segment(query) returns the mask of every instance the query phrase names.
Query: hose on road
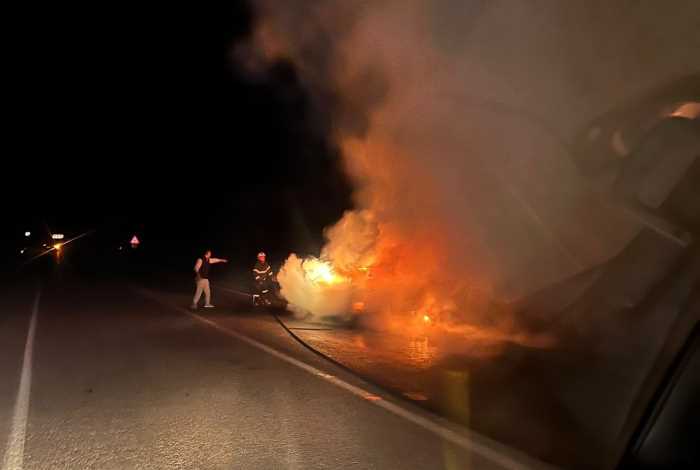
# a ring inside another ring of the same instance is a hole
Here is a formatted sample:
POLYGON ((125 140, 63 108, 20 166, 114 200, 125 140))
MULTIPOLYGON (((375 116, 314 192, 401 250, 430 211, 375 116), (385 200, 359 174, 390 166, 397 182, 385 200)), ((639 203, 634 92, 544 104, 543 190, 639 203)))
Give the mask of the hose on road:
MULTIPOLYGON (((337 367, 364 382, 382 390, 382 392, 404 402, 406 397, 396 392, 388 389, 380 385, 369 377, 345 365, 313 347, 306 342, 290 329, 273 309, 265 308, 266 312, 271 315, 274 319, 287 334, 303 347, 320 358, 331 363, 337 367)), ((228 288, 221 288, 221 289, 235 294, 252 298, 253 294, 248 293, 228 288)))

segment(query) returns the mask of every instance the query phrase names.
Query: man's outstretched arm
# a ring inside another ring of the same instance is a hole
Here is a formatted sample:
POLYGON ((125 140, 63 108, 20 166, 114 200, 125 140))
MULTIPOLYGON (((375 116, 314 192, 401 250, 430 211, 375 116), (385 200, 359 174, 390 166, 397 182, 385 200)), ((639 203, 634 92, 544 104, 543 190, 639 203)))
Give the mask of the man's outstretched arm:
POLYGON ((223 259, 215 258, 211 257, 209 261, 212 264, 223 263, 227 263, 228 261, 227 259, 223 259))

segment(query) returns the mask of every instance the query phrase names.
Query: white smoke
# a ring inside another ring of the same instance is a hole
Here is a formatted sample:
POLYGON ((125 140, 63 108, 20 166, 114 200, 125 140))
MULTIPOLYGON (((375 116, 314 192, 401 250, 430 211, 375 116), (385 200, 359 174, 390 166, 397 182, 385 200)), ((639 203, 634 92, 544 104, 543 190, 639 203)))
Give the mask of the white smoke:
POLYGON ((292 254, 286 261, 278 274, 277 279, 281 286, 281 293, 289 303, 289 307, 298 317, 305 317, 309 315, 320 317, 336 316, 340 314, 349 314, 353 293, 353 284, 348 280, 343 280, 339 282, 329 282, 323 276, 333 275, 329 271, 329 267, 322 261, 315 258, 302 259, 292 254))

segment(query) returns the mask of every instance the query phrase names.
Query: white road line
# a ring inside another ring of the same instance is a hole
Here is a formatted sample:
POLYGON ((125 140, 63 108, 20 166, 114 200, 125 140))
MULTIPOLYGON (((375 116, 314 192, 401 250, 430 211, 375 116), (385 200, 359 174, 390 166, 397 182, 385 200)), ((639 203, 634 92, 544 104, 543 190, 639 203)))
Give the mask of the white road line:
POLYGON ((314 367, 233 330, 226 328, 207 318, 194 313, 184 308, 172 305, 161 300, 154 295, 147 291, 139 290, 141 294, 159 303, 164 304, 181 312, 215 329, 228 336, 241 341, 312 374, 378 406, 419 426, 447 441, 468 451, 473 452, 505 469, 551 468, 544 463, 536 462, 524 457, 520 461, 505 452, 492 448, 456 431, 400 406, 330 374, 325 373, 314 367))
POLYGON ((30 398, 32 367, 32 358, 33 348, 40 296, 41 292, 38 289, 33 305, 32 314, 26 340, 19 388, 15 405, 12 425, 7 445, 2 467, 3 470, 22 470, 23 466, 27 424, 30 398))

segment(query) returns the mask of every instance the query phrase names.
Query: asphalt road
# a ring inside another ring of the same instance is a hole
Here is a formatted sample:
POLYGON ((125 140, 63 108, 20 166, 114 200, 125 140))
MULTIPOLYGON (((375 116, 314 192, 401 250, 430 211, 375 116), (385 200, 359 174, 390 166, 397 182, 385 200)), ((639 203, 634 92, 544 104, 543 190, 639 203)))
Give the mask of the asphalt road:
POLYGON ((19 282, 4 285, 0 297, 0 445, 3 469, 224 469, 464 469, 537 468, 541 465, 517 452, 443 420, 406 401, 397 400, 304 349, 270 320, 256 332, 242 326, 260 324, 259 313, 200 311, 194 316, 166 294, 118 283, 95 283, 73 280, 56 280, 47 283, 19 282))
MULTIPOLYGON (((373 383, 380 385, 404 402, 412 404, 536 458, 564 468, 590 469, 607 468, 625 443, 620 437, 631 409, 674 322, 693 315, 684 308, 698 276, 698 264, 689 258, 677 264, 678 252, 648 232, 611 263, 586 275, 552 287, 519 310, 518 320, 538 318, 552 342, 523 341, 515 337, 496 334, 485 325, 447 334, 444 330, 415 332, 410 329, 382 330, 360 327, 349 329, 331 325, 308 324, 285 315, 281 320, 308 345, 373 383), (672 276, 664 277, 664 272, 675 263, 672 276)), ((215 288, 215 298, 220 308, 205 315, 220 324, 293 353, 294 344, 270 315, 250 313, 250 300, 232 292, 244 285, 234 279, 220 279, 215 288)), ((192 282, 152 282, 149 292, 172 305, 188 305, 192 282)))

